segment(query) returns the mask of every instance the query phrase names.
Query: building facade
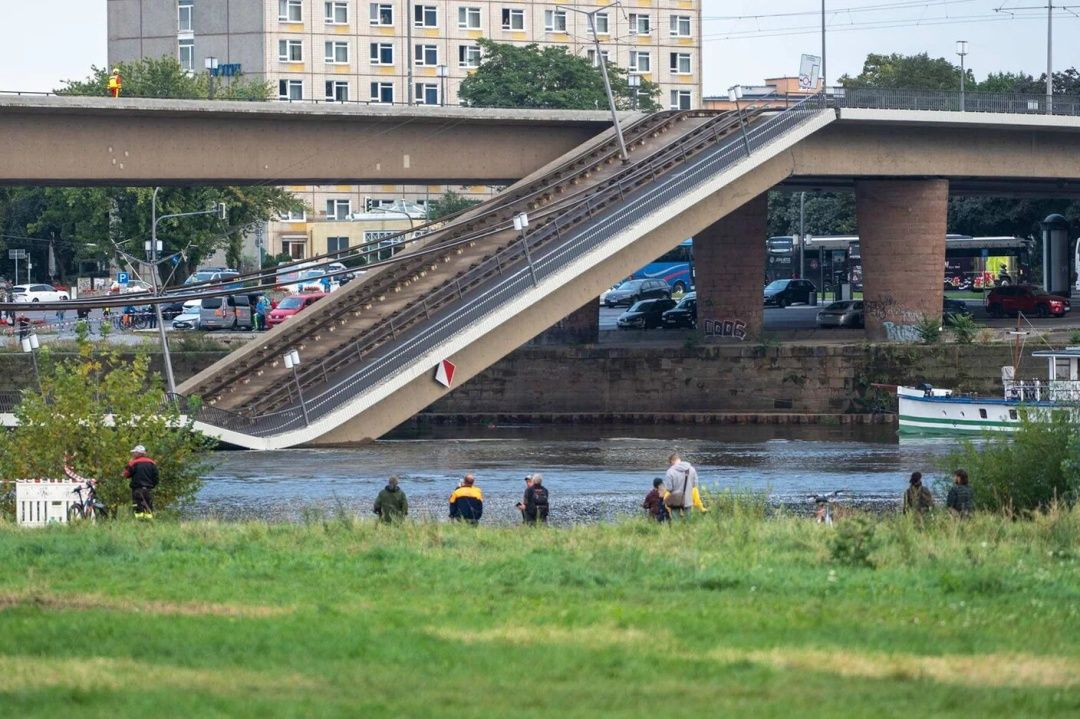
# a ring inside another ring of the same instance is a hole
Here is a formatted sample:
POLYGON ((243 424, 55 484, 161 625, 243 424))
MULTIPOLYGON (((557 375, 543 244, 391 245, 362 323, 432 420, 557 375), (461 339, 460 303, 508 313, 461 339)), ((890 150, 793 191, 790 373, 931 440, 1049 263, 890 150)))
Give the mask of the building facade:
MULTIPOLYGON (((216 83, 238 74, 268 81, 279 100, 297 102, 350 102, 429 105, 456 104, 459 84, 481 64, 480 37, 502 42, 560 45, 597 63, 594 40, 585 15, 566 8, 592 11, 603 57, 660 86, 659 102, 664 108, 687 109, 702 107, 700 0, 632 0, 620 5, 604 0, 567 5, 553 2, 494 0, 108 0, 108 63, 172 55, 190 72, 208 72, 207 59, 216 61, 216 83)), ((444 193, 445 187, 289 187, 308 202, 313 211, 268 227, 267 252, 285 252, 283 233, 298 236, 297 223, 338 220, 400 199, 422 205, 444 193)), ((453 190, 482 200, 500 188, 468 187, 453 190)))

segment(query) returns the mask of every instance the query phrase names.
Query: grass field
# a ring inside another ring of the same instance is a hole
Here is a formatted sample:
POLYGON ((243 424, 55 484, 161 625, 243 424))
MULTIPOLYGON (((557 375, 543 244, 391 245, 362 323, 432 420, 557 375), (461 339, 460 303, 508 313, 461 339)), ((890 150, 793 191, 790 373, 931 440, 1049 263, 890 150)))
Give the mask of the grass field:
POLYGON ((388 528, 343 517, 314 520, 298 525, 174 523, 24 530, 0 524, 0 717, 690 717, 1075 716, 1080 712, 1080 510, 1021 522, 985 515, 963 523, 938 518, 923 527, 896 517, 865 525, 850 519, 833 530, 794 518, 761 520, 756 511, 720 508, 690 524, 670 527, 641 522, 540 530, 419 524, 388 528))

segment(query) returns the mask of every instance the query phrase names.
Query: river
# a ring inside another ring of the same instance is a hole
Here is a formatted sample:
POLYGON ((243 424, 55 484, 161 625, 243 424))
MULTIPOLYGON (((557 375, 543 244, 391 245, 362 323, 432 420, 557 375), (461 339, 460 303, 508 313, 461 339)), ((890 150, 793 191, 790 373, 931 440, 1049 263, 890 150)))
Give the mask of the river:
POLYGON ((344 512, 370 518, 372 502, 390 474, 398 475, 410 501, 411 517, 445 518, 448 496, 465 472, 473 472, 485 496, 485 521, 510 522, 521 519, 514 508, 523 491, 525 473, 542 472, 551 497, 551 522, 560 524, 594 521, 636 512, 653 479, 665 473, 669 451, 676 448, 697 467, 701 481, 707 488, 767 491, 772 503, 808 508, 807 493, 850 489, 849 502, 884 509, 898 505, 910 471, 919 470, 928 476, 942 476, 939 465, 956 443, 947 439, 897 439, 894 428, 886 426, 778 426, 666 427, 559 427, 439 428, 419 436, 397 436, 355 448, 216 453, 189 516, 295 521, 314 515, 344 512))

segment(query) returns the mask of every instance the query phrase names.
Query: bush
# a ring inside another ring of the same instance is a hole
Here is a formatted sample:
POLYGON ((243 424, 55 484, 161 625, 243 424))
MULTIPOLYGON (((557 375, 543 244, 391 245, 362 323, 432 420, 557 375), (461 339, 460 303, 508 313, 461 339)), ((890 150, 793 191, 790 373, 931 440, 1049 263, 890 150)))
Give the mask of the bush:
POLYGON ((881 542, 875 537, 876 529, 875 520, 860 516, 853 516, 837 524, 835 533, 828 541, 831 556, 835 561, 852 566, 873 568, 875 564, 870 556, 881 542))
POLYGON ((996 433, 978 442, 964 440, 956 451, 947 456, 944 466, 950 477, 947 481, 951 483, 951 472, 957 468, 965 468, 970 475, 976 508, 997 511, 1023 511, 1047 509, 1056 501, 1072 504, 1076 501, 1080 484, 1080 427, 1069 411, 1057 411, 1037 422, 1025 411, 1022 415, 1021 428, 1012 436, 1002 433, 996 433))
POLYGON ((951 321, 951 329, 958 344, 971 344, 979 331, 980 327, 970 315, 950 315, 951 321))
POLYGON ((937 317, 931 316, 922 316, 916 324, 914 329, 924 344, 935 344, 939 342, 941 337, 941 322, 937 317))

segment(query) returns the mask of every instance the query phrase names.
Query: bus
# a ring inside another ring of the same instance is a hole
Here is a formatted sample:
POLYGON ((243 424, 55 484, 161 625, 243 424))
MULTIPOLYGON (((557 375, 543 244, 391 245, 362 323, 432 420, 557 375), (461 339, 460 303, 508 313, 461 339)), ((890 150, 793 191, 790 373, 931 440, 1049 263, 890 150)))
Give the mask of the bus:
POLYGON ((668 282, 674 293, 684 292, 693 288, 694 284, 692 239, 686 239, 676 247, 632 274, 628 279, 662 279, 668 282))
MULTIPOLYGON (((805 278, 815 283, 820 291, 830 291, 841 283, 851 283, 854 290, 861 290, 861 264, 859 254, 858 236, 815 237, 808 240, 803 249, 804 255, 802 265, 805 278)), ((775 236, 767 239, 765 285, 777 279, 787 279, 797 277, 800 271, 796 238, 792 236, 775 236)))

